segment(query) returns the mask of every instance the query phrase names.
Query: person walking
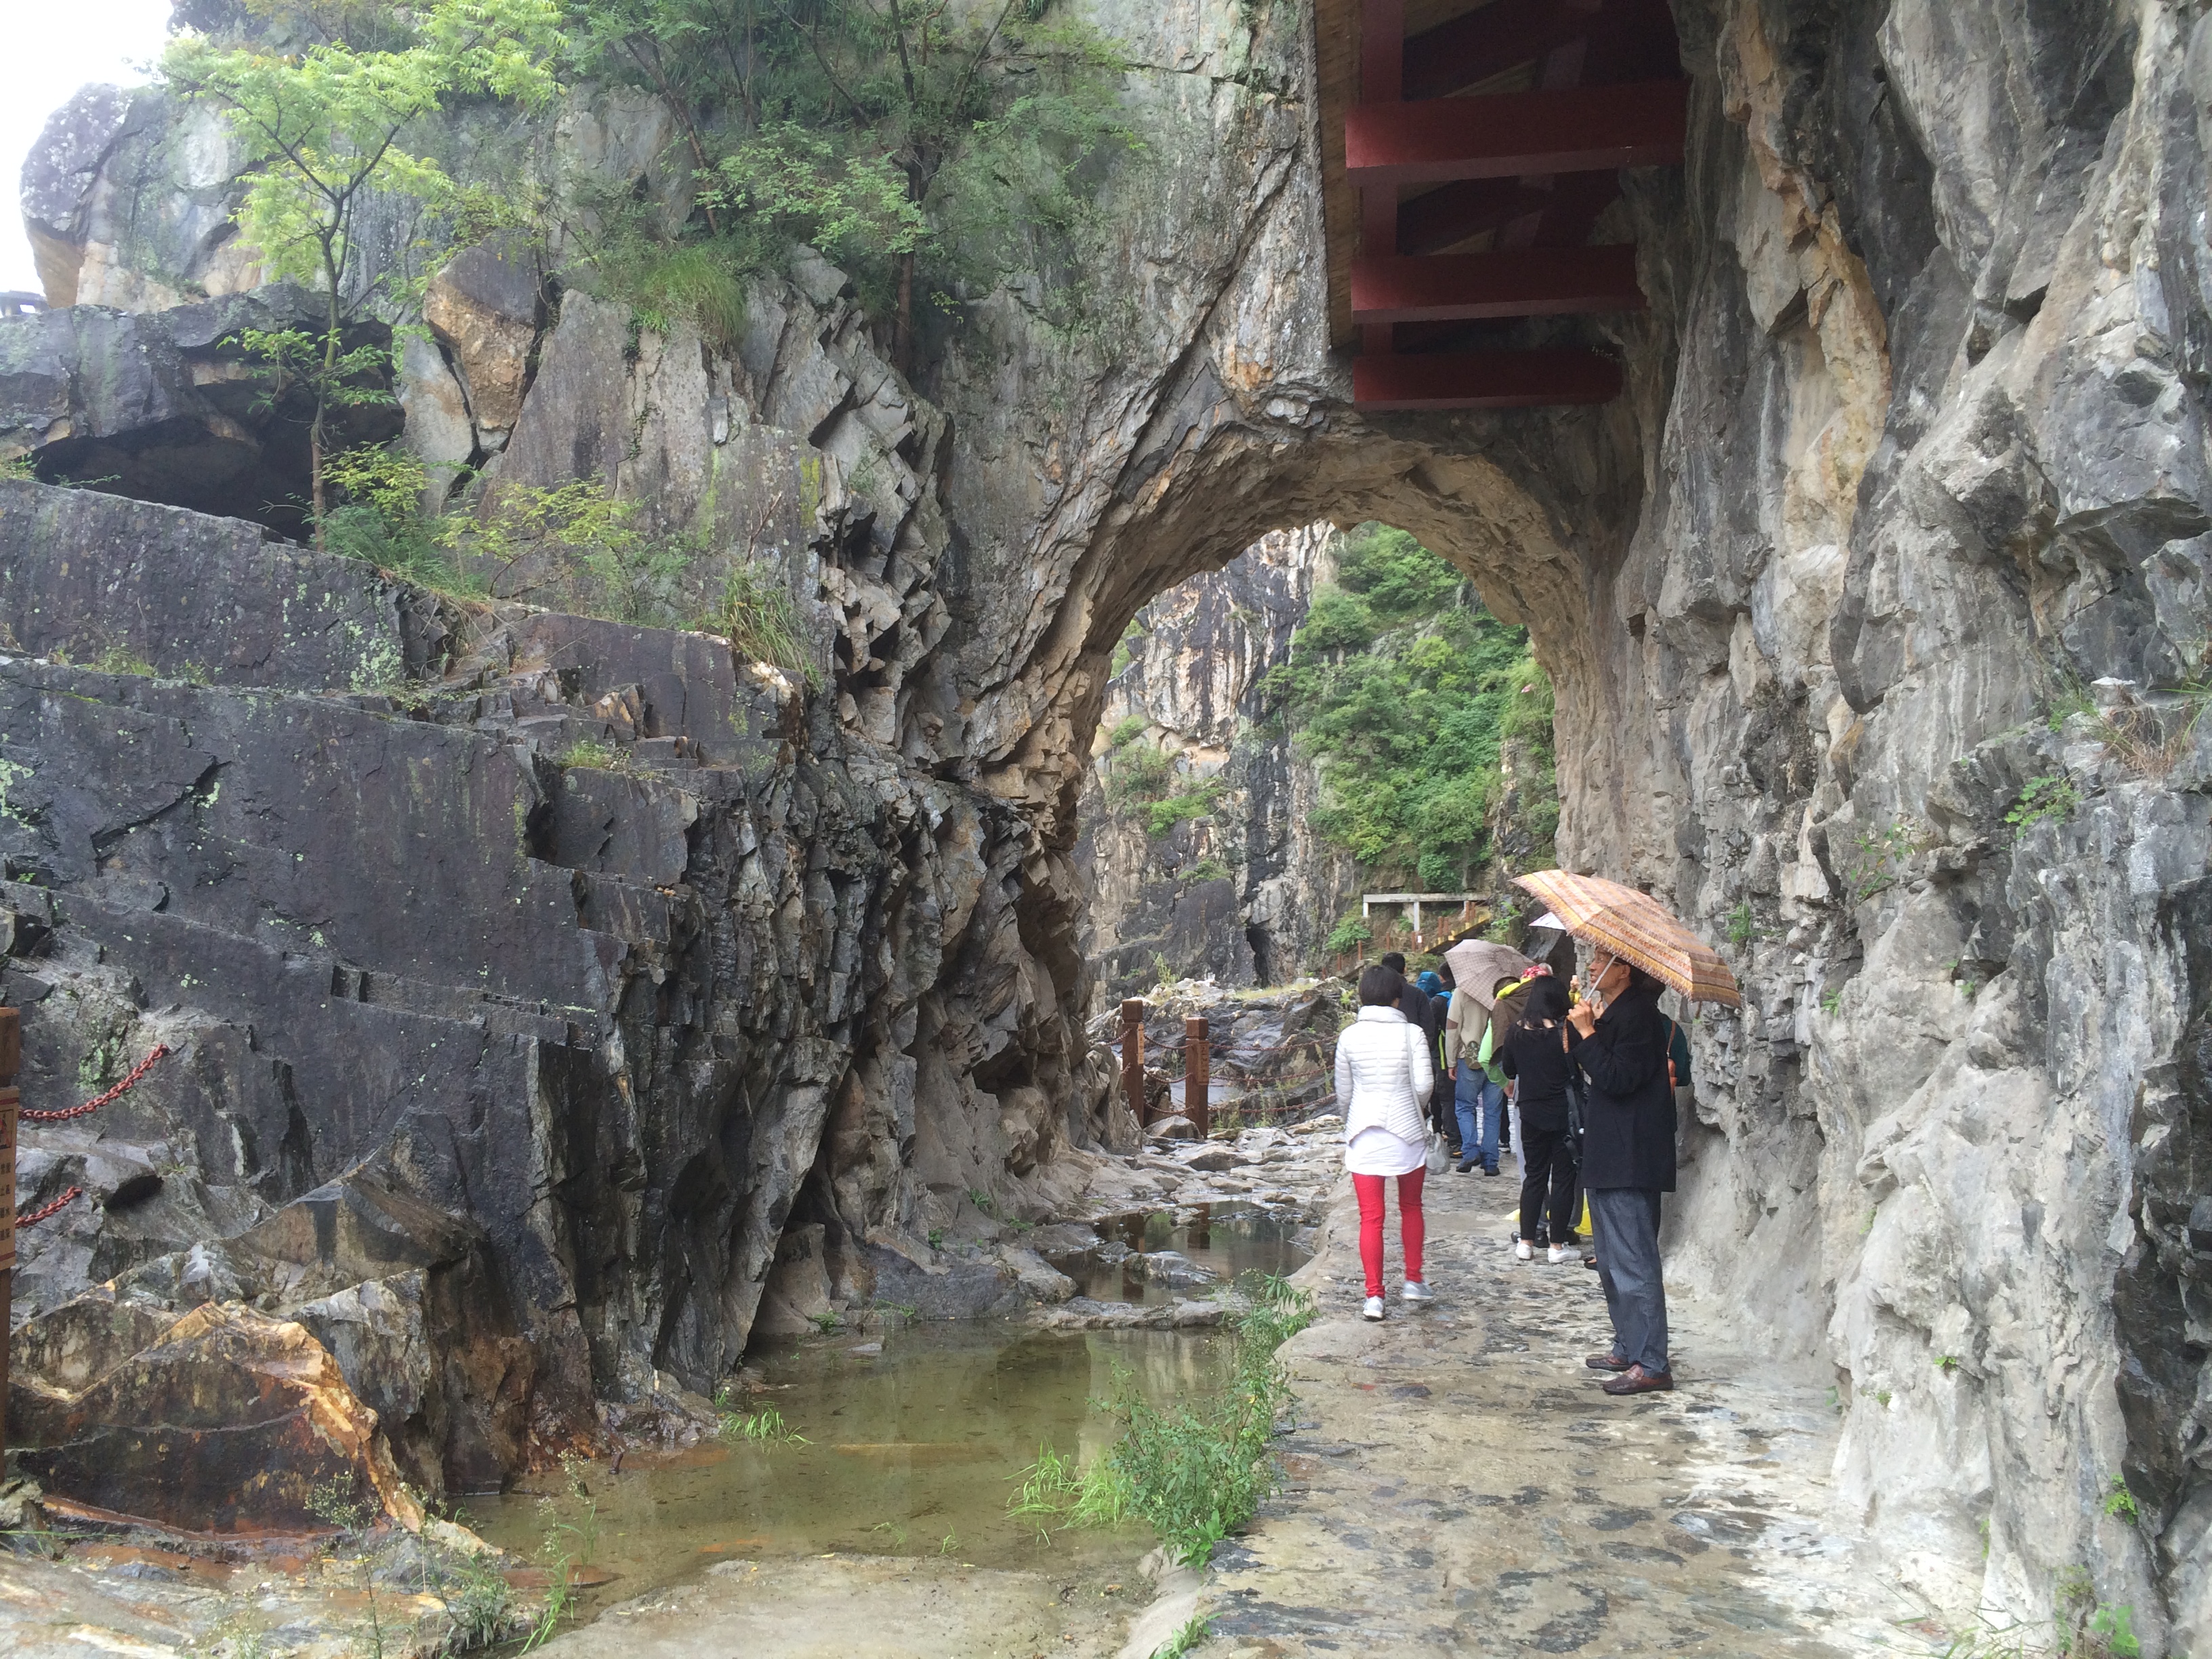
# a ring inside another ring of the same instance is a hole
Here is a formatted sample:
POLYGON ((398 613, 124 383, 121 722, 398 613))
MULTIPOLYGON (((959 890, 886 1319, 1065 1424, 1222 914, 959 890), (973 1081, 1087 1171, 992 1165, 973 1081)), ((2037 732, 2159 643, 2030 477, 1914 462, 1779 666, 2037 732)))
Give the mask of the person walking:
POLYGON ((1436 1066, 1437 1080, 1426 1101, 1426 1117, 1445 1139, 1448 1156, 1455 1161, 1461 1156, 1458 1129, 1450 1084, 1450 1066, 1443 1060, 1442 1042, 1450 991, 1448 980, 1436 970, 1426 970, 1418 976, 1417 983, 1428 1000, 1423 1026, 1431 1060, 1436 1066))
POLYGON ((1422 1107, 1435 1080, 1425 1034, 1399 1011, 1399 998, 1405 987, 1401 975, 1378 964, 1364 970, 1358 981, 1359 1014, 1338 1037, 1335 1066, 1336 1097, 1346 1134, 1346 1165, 1351 1174, 1360 1214, 1359 1249, 1365 1284, 1364 1318, 1376 1322, 1384 1318, 1384 1182, 1395 1177, 1399 1201, 1405 1302, 1425 1303, 1434 1299, 1423 1278, 1424 1219, 1421 1201, 1425 1170, 1425 1125, 1422 1107))
POLYGON ((1563 1263, 1572 1219, 1573 1166, 1569 1136, 1567 1085, 1574 1063, 1567 1053, 1568 994, 1555 978, 1536 978, 1514 1000, 1521 1005, 1520 1018, 1508 1033, 1501 1057, 1502 1070, 1515 1083, 1522 1140, 1520 1155, 1523 1171, 1516 1257, 1530 1261, 1535 1244, 1545 1243, 1549 1264, 1563 1263))
POLYGON ((1668 1348, 1668 1327, 1658 1242, 1662 1194, 1676 1188, 1676 1109, 1669 1072, 1670 1023, 1658 1008, 1662 981, 1617 957, 1600 956, 1593 964, 1590 996, 1572 1007, 1566 1025, 1568 1053, 1588 1080, 1583 1176, 1589 1207, 1601 1278, 1614 1334, 1609 1352, 1588 1357, 1589 1368, 1617 1373, 1602 1383, 1609 1395, 1627 1395, 1674 1388, 1668 1348))
POLYGON ((1497 1052, 1504 1033, 1516 1016, 1518 1004, 1513 1000, 1524 983, 1517 975, 1501 977, 1494 986, 1492 1005, 1486 1013, 1468 999, 1468 1018, 1483 1022, 1478 1047, 1465 1046, 1473 1039, 1471 1029, 1463 1025, 1458 1103, 1462 1133, 1462 1157, 1456 1171, 1466 1175, 1480 1162, 1486 1176, 1497 1176, 1499 1173, 1500 1128, 1505 1097, 1505 1079, 1497 1052))

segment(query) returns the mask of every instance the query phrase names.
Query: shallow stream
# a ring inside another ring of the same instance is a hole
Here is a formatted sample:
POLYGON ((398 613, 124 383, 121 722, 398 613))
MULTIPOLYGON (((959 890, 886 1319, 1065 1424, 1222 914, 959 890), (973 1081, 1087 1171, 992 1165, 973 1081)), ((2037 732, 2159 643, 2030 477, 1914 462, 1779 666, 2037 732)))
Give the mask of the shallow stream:
MULTIPOLYGON (((550 1478, 538 1489, 471 1501, 469 1521, 487 1539, 524 1557, 588 1562, 577 1612, 587 1618, 605 1606, 691 1577, 721 1560, 848 1553, 934 1556, 991 1567, 1133 1564, 1153 1542, 1146 1528, 1041 1534, 1036 1523, 1006 1514, 1022 1473, 1045 1443, 1086 1462, 1112 1442, 1115 1421, 1091 1404, 1132 1388, 1156 1403, 1190 1398, 1217 1386, 1223 1340, 1212 1332, 1047 1332, 990 1322, 912 1324, 879 1337, 830 1334, 756 1348, 749 1361, 765 1385, 745 1398, 746 1410, 778 1413, 789 1441, 721 1440, 613 1473, 601 1463, 580 1470, 583 1498, 550 1478)), ((1164 1213, 1115 1224, 1101 1249, 1060 1261, 1084 1294, 1102 1301, 1157 1301, 1171 1293, 1125 1267, 1121 1249, 1175 1250, 1225 1279, 1247 1272, 1285 1273, 1305 1259, 1291 1223, 1250 1212, 1222 1216, 1218 1208, 1182 1224, 1164 1213)))

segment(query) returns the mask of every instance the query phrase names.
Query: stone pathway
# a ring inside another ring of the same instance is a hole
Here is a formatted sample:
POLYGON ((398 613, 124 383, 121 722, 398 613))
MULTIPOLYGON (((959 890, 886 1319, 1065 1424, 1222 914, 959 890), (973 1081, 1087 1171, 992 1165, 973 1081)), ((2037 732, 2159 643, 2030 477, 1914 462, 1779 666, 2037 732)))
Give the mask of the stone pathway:
MULTIPOLYGON (((1898 1623, 1917 1612, 1854 1569, 1854 1539, 1826 1513, 1837 1419, 1814 1372, 1790 1377, 1723 1349, 1709 1309, 1673 1305, 1678 1391, 1623 1401, 1604 1395, 1581 1361, 1610 1336, 1597 1276, 1578 1264, 1516 1263, 1506 1242, 1519 1184, 1508 1175, 1430 1177, 1426 1272, 1440 1302, 1415 1310, 1394 1298, 1382 1326, 1361 1320, 1356 1212, 1347 1184, 1332 1202, 1323 1251, 1298 1277, 1320 1297, 1323 1316, 1284 1350, 1297 1388, 1299 1428, 1284 1441, 1291 1484, 1243 1538, 1222 1549, 1196 1606, 1212 1620, 1208 1659, 1357 1652, 1399 1656, 1544 1653, 1789 1656, 1793 1659, 1929 1650, 1898 1623)), ((1388 1250, 1393 1290, 1400 1273, 1393 1212, 1388 1250)))

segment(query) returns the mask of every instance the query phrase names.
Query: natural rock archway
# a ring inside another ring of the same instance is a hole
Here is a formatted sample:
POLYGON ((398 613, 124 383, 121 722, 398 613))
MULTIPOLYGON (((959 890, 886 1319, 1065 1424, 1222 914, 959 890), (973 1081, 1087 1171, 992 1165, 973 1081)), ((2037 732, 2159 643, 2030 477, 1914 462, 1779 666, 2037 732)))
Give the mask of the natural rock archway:
MULTIPOLYGON (((2212 1481, 2204 1392, 2212 720, 2198 720, 2207 648, 2212 258, 2201 222, 2212 25, 2168 0, 2030 6, 1686 0, 1676 10, 1692 116, 1687 166, 1630 179, 1596 235, 1637 241, 1648 313, 1528 328, 1617 350, 1629 390, 1604 408, 1504 415, 1358 416, 1327 328, 1310 21, 1299 7, 1098 3, 1085 9, 1127 45, 1147 153, 1117 192, 1095 283, 1120 303, 1104 340, 1053 334, 1010 292, 973 301, 910 386, 885 364, 839 274, 803 252, 758 287, 737 349, 631 330, 619 307, 556 283, 422 365, 409 393, 494 447, 464 394, 526 337, 535 372, 490 475, 550 484, 594 471, 730 560, 773 562, 805 614, 820 694, 683 659, 690 636, 508 622, 495 665, 443 649, 394 589, 331 590, 387 622, 394 659, 471 672, 508 726, 440 740, 509 780, 519 823, 555 798, 526 722, 578 696, 531 639, 582 653, 590 701, 744 776, 720 796, 617 779, 580 841, 532 840, 518 890, 564 869, 600 969, 499 1030, 513 1073, 471 1074, 542 1158, 490 1200, 468 1159, 370 1112, 308 1125, 306 1164, 226 1171, 276 1206, 367 1160, 490 1218, 520 1339, 559 1357, 559 1403, 653 1395, 657 1368, 703 1388, 740 1354, 781 1243, 823 1227, 822 1275, 845 1297, 906 1281, 934 1210, 975 1182, 1033 1201, 1113 1127, 1103 1065, 1083 1045, 1077 805, 1114 642, 1146 598, 1276 529, 1324 518, 1395 523, 1466 568, 1499 616, 1527 623, 1559 695, 1561 861, 1647 884, 1731 950, 1747 1006, 1696 1030, 1697 1109, 1670 1238, 1683 1279, 1735 1307, 1747 1338, 1837 1367, 1845 1481, 1905 1577, 1940 1605, 2046 1611, 2070 1568, 2135 1611, 2146 1652, 2198 1653, 2212 1619, 2212 1481), (708 705, 744 732, 722 756, 687 720, 708 705), (603 828, 649 820, 668 830, 641 851, 603 828), (652 915, 629 878, 700 908, 652 915), (714 685, 670 715, 671 685, 714 685)), ((11 878, 39 868, 86 890, 77 932, 209 1021, 209 1073, 286 1143, 292 1075, 253 1050, 248 1012, 187 999, 180 974, 244 927, 233 915, 180 918, 195 888, 130 864, 131 826, 217 810, 201 774, 256 763, 242 742, 180 771, 163 800, 88 808, 70 866, 37 837, 72 819, 10 783, 11 878), (207 929, 158 981, 120 923, 88 936, 99 903, 207 929)), ((215 293, 235 270, 153 220, 81 245, 114 295, 215 293)), ((665 187, 620 100, 576 94, 558 131, 617 183, 665 187)), ((40 222, 97 227, 125 161, 143 187, 160 113, 136 106, 74 198, 49 180, 40 222)), ((374 931, 380 972, 467 1000, 477 965, 374 931)), ((15 664, 26 709, 141 695, 15 664)), ((19 650, 84 652, 33 594, 10 612, 19 650)), ((170 690, 139 712, 195 732, 226 719, 170 690)), ((44 765, 98 769, 90 738, 54 727, 44 765)), ((419 1103, 421 1121, 484 1121, 466 1090, 419 1103)), ((301 926, 283 948, 332 984, 333 963, 301 926)), ((92 1037, 32 1055, 66 1079, 92 1037)), ((358 727, 427 740, 380 708, 358 727)), ((25 548, 56 532, 25 505, 25 548)))

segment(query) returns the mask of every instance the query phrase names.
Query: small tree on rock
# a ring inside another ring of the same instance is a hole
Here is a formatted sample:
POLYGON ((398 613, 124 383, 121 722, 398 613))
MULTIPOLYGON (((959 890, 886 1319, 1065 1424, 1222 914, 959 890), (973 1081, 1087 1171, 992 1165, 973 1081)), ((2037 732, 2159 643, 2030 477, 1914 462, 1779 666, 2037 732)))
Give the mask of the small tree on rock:
POLYGON ((550 63, 561 42, 556 0, 425 0, 392 8, 386 21, 402 45, 372 51, 333 40, 291 54, 187 37, 173 44, 162 64, 168 83, 187 99, 214 106, 260 158, 244 179, 246 194, 237 216, 245 241, 259 253, 265 279, 300 281, 321 291, 327 308, 319 336, 305 330, 252 332, 240 343, 269 365, 280 390, 297 385, 313 398, 310 453, 312 507, 321 545, 329 415, 336 408, 391 397, 374 382, 378 355, 345 348, 344 329, 367 296, 348 287, 357 279, 362 212, 373 192, 404 195, 456 219, 468 219, 472 195, 432 161, 402 144, 409 129, 459 98, 493 97, 541 108, 558 89, 550 63))

